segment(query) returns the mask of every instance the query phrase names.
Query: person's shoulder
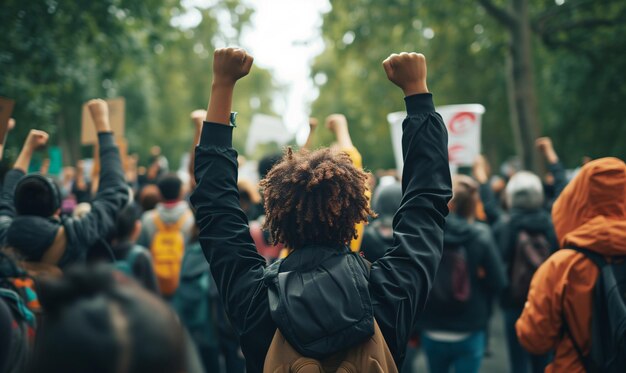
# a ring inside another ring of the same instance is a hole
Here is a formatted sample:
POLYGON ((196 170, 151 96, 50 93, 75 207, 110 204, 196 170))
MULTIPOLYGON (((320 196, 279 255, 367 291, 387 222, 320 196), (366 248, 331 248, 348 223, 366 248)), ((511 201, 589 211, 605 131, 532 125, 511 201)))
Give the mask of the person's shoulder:
POLYGON ((491 237, 492 231, 489 225, 485 223, 477 221, 472 224, 472 225, 478 234, 483 236, 485 235, 489 235, 487 236, 491 237))

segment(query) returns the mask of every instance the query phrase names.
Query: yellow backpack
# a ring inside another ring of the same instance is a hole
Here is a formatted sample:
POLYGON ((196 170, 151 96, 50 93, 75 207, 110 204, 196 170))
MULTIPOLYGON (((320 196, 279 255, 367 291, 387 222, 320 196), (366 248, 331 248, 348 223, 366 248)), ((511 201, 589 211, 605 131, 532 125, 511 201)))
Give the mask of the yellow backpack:
POLYGON ((152 255, 154 268, 160 290, 164 296, 172 296, 178 288, 180 277, 181 268, 185 247, 185 238, 181 230, 190 213, 186 211, 175 224, 165 224, 157 213, 153 219, 156 227, 156 232, 152 241, 150 250, 152 255))

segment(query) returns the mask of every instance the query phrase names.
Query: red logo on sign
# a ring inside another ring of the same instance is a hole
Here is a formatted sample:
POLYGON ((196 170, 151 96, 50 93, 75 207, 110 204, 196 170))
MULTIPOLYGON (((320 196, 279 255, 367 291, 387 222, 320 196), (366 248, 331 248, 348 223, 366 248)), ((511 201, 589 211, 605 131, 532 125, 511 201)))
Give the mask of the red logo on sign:
POLYGON ((449 122, 449 129, 450 133, 455 135, 459 135, 465 132, 475 124, 476 120, 476 114, 469 112, 459 112, 452 117, 449 122))
POLYGON ((457 144, 449 146, 448 151, 448 159, 449 163, 455 164, 460 161, 459 157, 460 158, 465 148, 462 144, 457 144))

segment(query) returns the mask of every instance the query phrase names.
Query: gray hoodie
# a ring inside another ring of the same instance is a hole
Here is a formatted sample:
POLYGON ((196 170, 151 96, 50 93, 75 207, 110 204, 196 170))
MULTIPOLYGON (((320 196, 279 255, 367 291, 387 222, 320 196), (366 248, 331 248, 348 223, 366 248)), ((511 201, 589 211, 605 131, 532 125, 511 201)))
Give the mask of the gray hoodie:
POLYGON ((146 211, 142 217, 142 233, 137 243, 145 247, 150 248, 153 239, 157 230, 155 223, 156 213, 166 225, 175 224, 184 214, 188 214, 182 226, 182 232, 184 236, 186 245, 188 245, 192 237, 193 229, 196 222, 187 202, 183 200, 173 204, 158 203, 154 210, 146 211))

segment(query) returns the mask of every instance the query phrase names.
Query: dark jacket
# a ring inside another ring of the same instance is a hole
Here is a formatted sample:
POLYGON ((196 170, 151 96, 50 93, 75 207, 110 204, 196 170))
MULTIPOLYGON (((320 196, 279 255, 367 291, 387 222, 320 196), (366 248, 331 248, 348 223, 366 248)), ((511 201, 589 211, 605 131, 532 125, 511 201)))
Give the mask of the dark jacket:
POLYGON ((384 256, 387 249, 393 245, 393 235, 391 231, 388 236, 383 233, 382 229, 386 229, 378 221, 374 220, 373 222, 365 226, 363 234, 363 240, 361 246, 361 250, 366 260, 373 262, 384 256))
POLYGON ((160 293, 157 281, 152 262, 152 258, 149 251, 145 247, 129 242, 124 242, 113 247, 112 250, 116 261, 127 261, 131 250, 138 250, 130 264, 130 268, 134 279, 146 289, 151 292, 159 295, 160 293))
MULTIPOLYGON (((403 124, 403 142, 404 170, 402 203, 394 220, 394 243, 385 256, 372 264, 369 276, 369 292, 375 317, 398 366, 402 366, 408 336, 425 303, 441 257, 447 203, 451 196, 451 184, 447 158, 447 133, 441 117, 435 112, 431 94, 421 94, 405 98, 408 115, 403 124)), ((256 252, 249 230, 247 219, 239 204, 237 184, 237 153, 232 147, 232 126, 206 122, 196 151, 195 176, 199 183, 191 197, 200 231, 200 241, 231 321, 240 338, 242 350, 246 358, 248 372, 261 372, 266 354, 277 326, 270 314, 268 292, 264 279, 266 261, 256 252)), ((331 313, 341 319, 343 305, 338 303, 335 309, 319 309, 320 313, 331 313)), ((317 319, 310 319, 309 323, 318 323, 317 319)))
POLYGON ((464 247, 466 251, 467 268, 469 272, 470 288, 470 297, 461 309, 438 304, 435 298, 431 298, 427 304, 422 318, 419 323, 422 328, 429 330, 457 332, 473 332, 485 329, 490 315, 490 302, 507 284, 504 268, 490 230, 488 226, 480 222, 471 223, 451 213, 446 220, 446 229, 444 239, 444 248, 460 246, 464 247))
MULTIPOLYGON (((507 212, 501 208, 501 201, 498 200, 489 183, 480 184, 479 191, 480 197, 483 204, 484 211, 489 225, 493 226, 507 219, 507 212)), ((558 198, 560 194, 566 186, 568 182, 564 166, 560 161, 553 164, 548 164, 548 170, 554 177, 554 183, 550 188, 550 190, 544 190, 544 209, 549 212, 551 211, 553 202, 558 198)))
MULTIPOLYGON (((508 278, 510 278, 512 262, 513 262, 519 232, 523 230, 533 234, 541 234, 545 236, 549 244, 552 253, 558 249, 558 243, 550 214, 545 209, 533 210, 520 210, 514 209, 493 226, 494 236, 502 257, 508 278)), ((505 290, 502 295, 502 306, 506 308, 519 308, 512 299, 509 291, 505 290)))
MULTIPOLYGON (((94 246, 98 241, 103 240, 108 236, 114 226, 117 211, 127 203, 128 197, 128 188, 125 183, 118 149, 112 133, 98 133, 101 166, 99 187, 92 204, 92 211, 79 219, 64 217, 55 223, 64 226, 67 239, 67 245, 58 264, 61 268, 71 263, 84 261, 90 247, 94 246)), ((27 220, 31 219, 36 225, 38 220, 51 220, 37 217, 26 217, 20 216, 17 220, 14 204, 14 198, 15 186, 24 174, 23 170, 13 169, 6 174, 2 193, 0 197, 0 242, 7 244, 7 232, 10 228, 16 230, 23 230, 30 233, 33 224, 27 220)))

